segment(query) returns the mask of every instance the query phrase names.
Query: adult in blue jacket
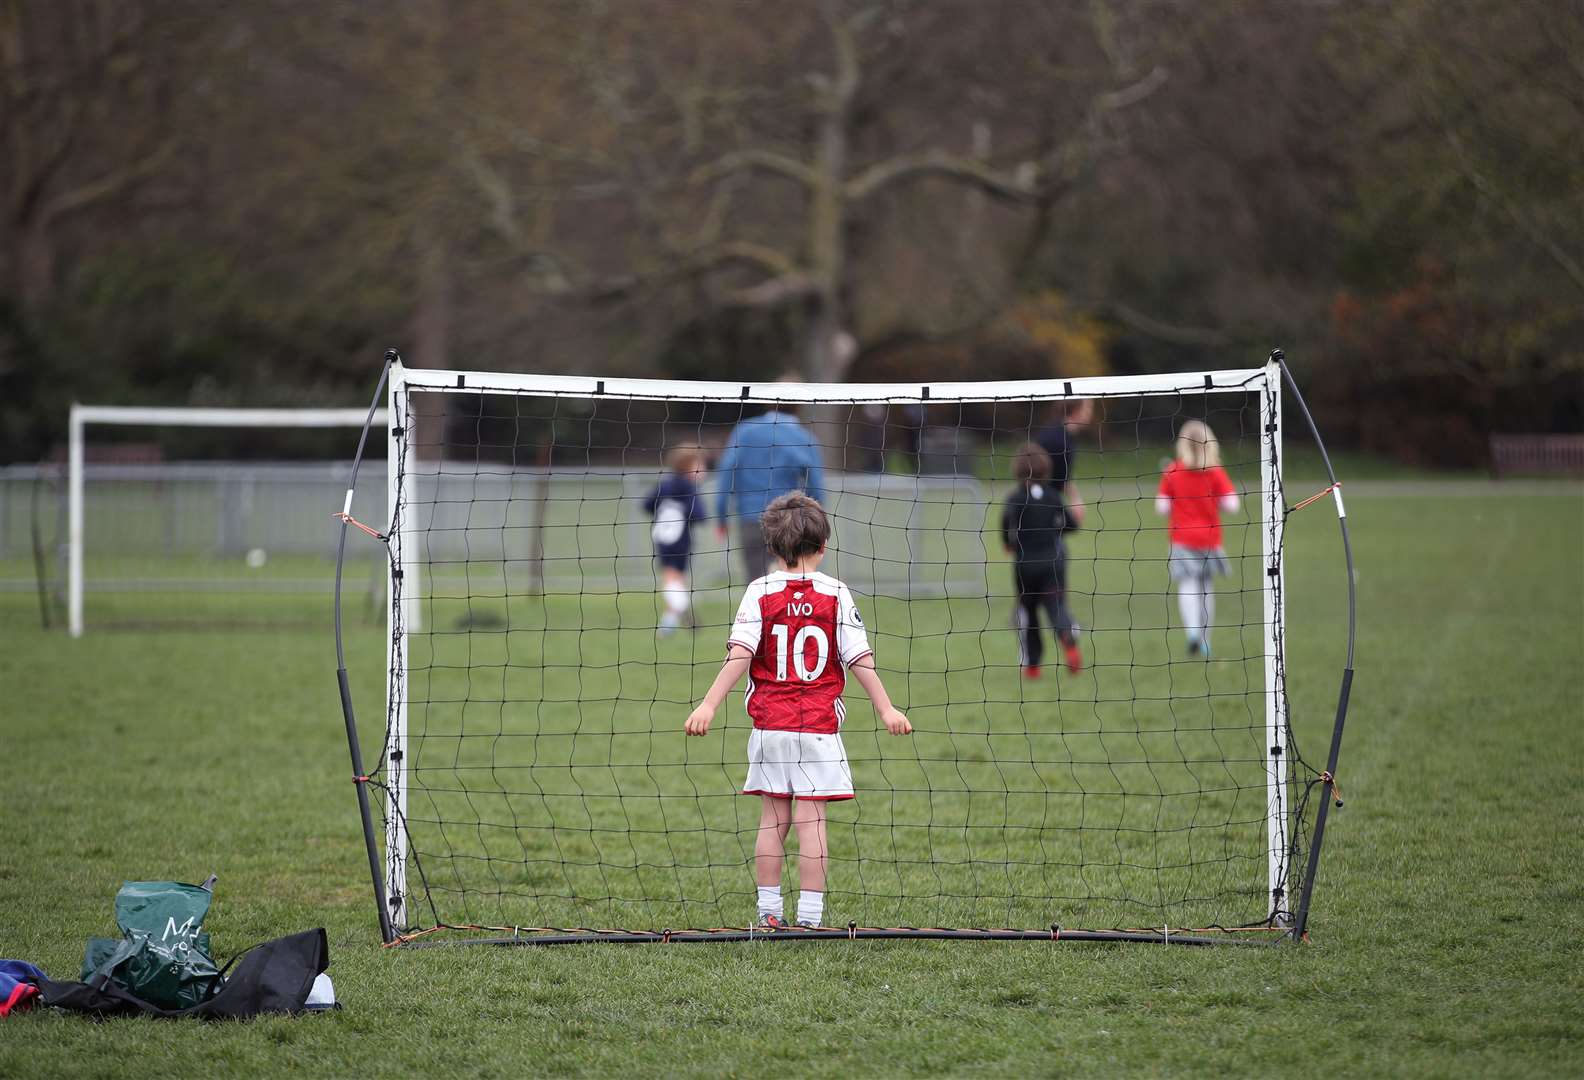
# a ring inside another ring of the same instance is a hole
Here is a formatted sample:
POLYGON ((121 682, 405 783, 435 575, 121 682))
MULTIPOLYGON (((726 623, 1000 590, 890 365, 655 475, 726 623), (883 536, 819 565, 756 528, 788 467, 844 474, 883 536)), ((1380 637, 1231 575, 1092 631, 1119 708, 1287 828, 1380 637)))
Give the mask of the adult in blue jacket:
POLYGON ((737 540, 750 581, 767 574, 769 558, 760 525, 760 517, 771 500, 799 489, 818 501, 824 501, 821 451, 812 435, 798 420, 795 407, 781 404, 762 415, 740 421, 732 431, 716 468, 719 484, 716 502, 717 530, 724 540, 729 522, 735 522, 737 540))

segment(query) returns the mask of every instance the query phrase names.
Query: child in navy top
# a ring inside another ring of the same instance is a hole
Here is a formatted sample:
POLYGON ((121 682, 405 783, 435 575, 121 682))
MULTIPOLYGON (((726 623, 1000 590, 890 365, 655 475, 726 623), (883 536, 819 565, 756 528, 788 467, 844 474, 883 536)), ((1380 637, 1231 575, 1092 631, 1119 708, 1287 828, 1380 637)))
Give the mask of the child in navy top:
POLYGON ((704 476, 705 462, 702 450, 694 445, 678 445, 667 452, 666 461, 669 470, 645 500, 643 509, 653 517, 652 535, 665 608, 659 627, 661 636, 673 632, 687 615, 690 605, 689 570, 693 524, 705 517, 705 508, 697 486, 704 476))

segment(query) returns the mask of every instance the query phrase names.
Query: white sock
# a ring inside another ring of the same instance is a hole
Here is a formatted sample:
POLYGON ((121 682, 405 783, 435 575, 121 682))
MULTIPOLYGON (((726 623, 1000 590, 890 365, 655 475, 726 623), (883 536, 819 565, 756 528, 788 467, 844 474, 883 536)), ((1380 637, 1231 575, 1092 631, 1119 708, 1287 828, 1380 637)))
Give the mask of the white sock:
POLYGON ((1200 633, 1201 619, 1201 606, 1198 579, 1185 579, 1179 582, 1178 595, 1179 608, 1185 630, 1190 639, 1197 639, 1200 633))
POLYGON ((757 906, 759 916, 772 915, 778 918, 783 917, 783 904, 780 886, 757 886, 757 906))
POLYGON ((1201 594, 1202 621, 1203 637, 1208 642, 1210 627, 1214 624, 1215 598, 1213 579, 1207 577, 1200 581, 1201 594))
POLYGON ((798 922, 816 926, 820 925, 823 913, 823 892, 816 892, 804 890, 799 893, 798 908, 798 922))
POLYGON ((684 585, 668 584, 662 587, 664 601, 669 613, 679 616, 686 612, 689 606, 689 591, 684 585))

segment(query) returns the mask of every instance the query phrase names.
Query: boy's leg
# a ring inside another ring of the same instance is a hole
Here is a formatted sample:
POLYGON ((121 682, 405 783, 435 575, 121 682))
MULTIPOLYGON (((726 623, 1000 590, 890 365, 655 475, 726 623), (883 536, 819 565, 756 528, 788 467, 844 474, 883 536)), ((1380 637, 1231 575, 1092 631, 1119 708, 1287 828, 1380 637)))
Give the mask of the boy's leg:
POLYGON ((1046 607, 1058 640, 1067 648, 1072 648, 1076 642, 1076 624, 1066 603, 1066 558, 1064 553, 1056 564, 1054 581, 1052 586, 1045 596, 1046 607))
POLYGON ((766 547, 762 529, 757 521, 744 521, 739 524, 737 538, 744 567, 750 581, 763 576, 769 571, 769 553, 766 547))
POLYGON ((810 801, 799 799, 794 804, 794 820, 798 829, 800 887, 797 922, 818 927, 823 915, 823 896, 826 882, 828 853, 827 844, 826 803, 821 800, 810 801))
POLYGON ((1208 653, 1210 637, 1210 630, 1215 620, 1215 592, 1214 579, 1212 575, 1207 574, 1200 579, 1201 613, 1201 639, 1208 653))
POLYGON ((673 567, 664 567, 661 572, 662 596, 666 610, 663 616, 661 625, 663 629, 673 629, 681 623, 687 612, 690 600, 685 572, 673 567))
POLYGON ((768 914, 778 919, 784 917, 780 885, 785 855, 785 839, 792 821, 793 805, 792 800, 761 796, 762 802, 761 818, 756 840, 755 859, 758 915, 762 918, 768 914))
POLYGON ((1036 591, 1037 583, 1019 577, 1018 584, 1018 602, 1022 613, 1020 631, 1023 665, 1027 668, 1039 668, 1043 654, 1043 645, 1041 640, 1039 611, 1041 598, 1040 592, 1036 591))
POLYGON ((1082 657, 1077 645, 1077 639, 1072 618, 1064 603, 1065 592, 1059 579, 1045 594, 1042 599, 1053 626, 1059 643, 1063 649, 1069 671, 1076 675, 1082 668, 1082 657))
POLYGON ((1073 631, 1073 621, 1069 612, 1065 605, 1065 593, 1060 588, 1056 588, 1045 594, 1044 601, 1047 613, 1051 621, 1058 639, 1065 647, 1075 644, 1076 637, 1073 631))
POLYGON ((1202 618, 1201 613, 1200 590, 1199 578, 1193 575, 1187 575, 1178 580, 1178 600, 1183 626, 1191 643, 1197 641, 1202 618))

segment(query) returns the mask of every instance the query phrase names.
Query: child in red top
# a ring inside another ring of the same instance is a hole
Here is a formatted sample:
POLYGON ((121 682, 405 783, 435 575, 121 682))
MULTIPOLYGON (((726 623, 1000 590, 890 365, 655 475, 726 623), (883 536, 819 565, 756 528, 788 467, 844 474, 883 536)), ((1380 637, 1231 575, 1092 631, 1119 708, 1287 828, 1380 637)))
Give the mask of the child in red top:
POLYGON ((880 721, 893 736, 913 731, 905 715, 893 706, 878 675, 861 617, 845 584, 818 572, 832 530, 820 503, 798 491, 771 501, 760 521, 766 545, 784 567, 750 583, 732 626, 725 665, 685 725, 687 735, 704 736, 729 690, 747 674, 746 710, 754 722, 748 745, 749 770, 743 793, 762 798, 755 855, 759 926, 771 930, 784 929, 781 883, 786 838, 794 823, 798 831, 800 882, 797 925, 817 928, 822 920, 827 857, 826 804, 853 798, 852 777, 839 732, 846 712, 841 697, 849 670, 870 697, 880 721))
POLYGON ((1220 515, 1237 511, 1240 499, 1221 464, 1218 440, 1205 422, 1191 419, 1182 425, 1176 443, 1176 458, 1163 473, 1156 502, 1157 512, 1169 517, 1169 575, 1177 583, 1179 606, 1187 636, 1189 655, 1210 656, 1210 630, 1214 622, 1214 576, 1226 576, 1231 570, 1222 545, 1220 515))

